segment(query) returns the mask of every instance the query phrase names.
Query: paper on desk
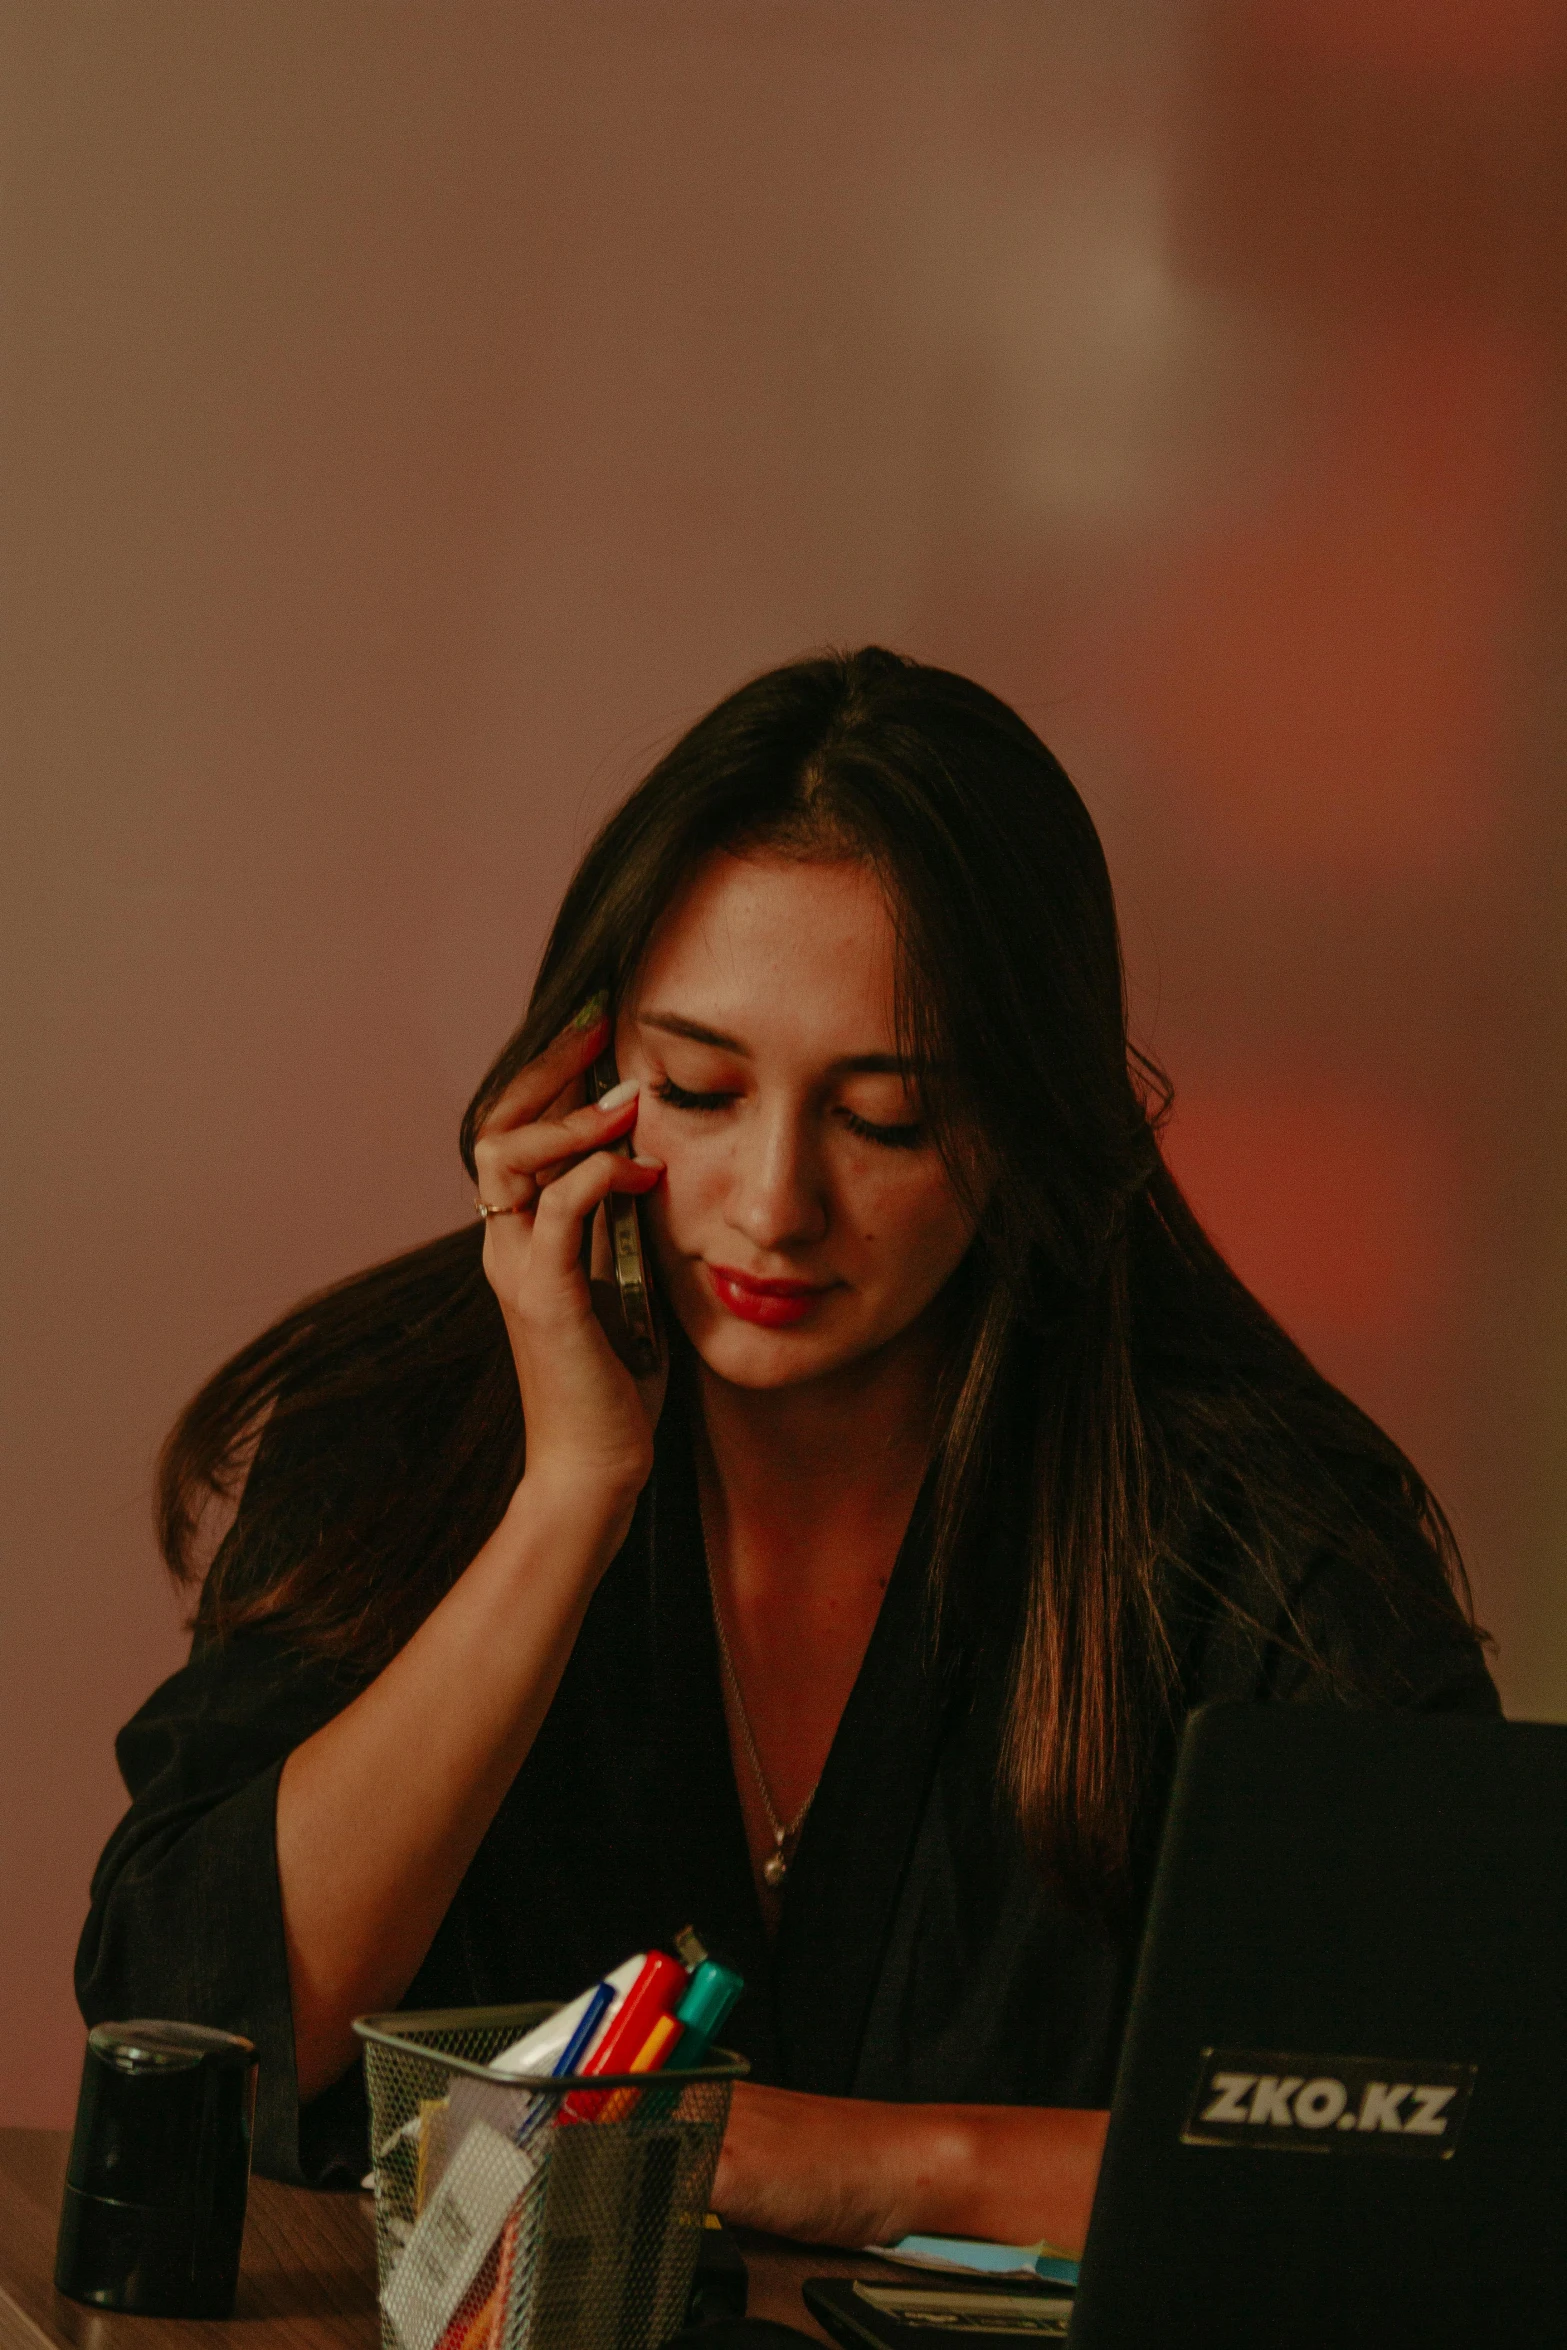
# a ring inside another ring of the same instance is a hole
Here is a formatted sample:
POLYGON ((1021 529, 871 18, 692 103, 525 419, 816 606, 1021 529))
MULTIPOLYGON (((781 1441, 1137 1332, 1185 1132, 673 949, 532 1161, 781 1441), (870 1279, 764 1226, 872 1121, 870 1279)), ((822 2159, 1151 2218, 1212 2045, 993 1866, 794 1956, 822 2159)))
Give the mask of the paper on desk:
POLYGON ((509 2214, 542 2168, 544 2154, 520 2148, 485 2122, 472 2124, 409 2236, 380 2298, 404 2350, 433 2350, 503 2230, 509 2214))
POLYGON ((893 2244, 865 2248, 881 2258, 918 2268, 1010 2278, 1020 2278, 1076 2287, 1079 2263, 1046 2242, 1024 2247, 937 2235, 910 2234, 893 2244))

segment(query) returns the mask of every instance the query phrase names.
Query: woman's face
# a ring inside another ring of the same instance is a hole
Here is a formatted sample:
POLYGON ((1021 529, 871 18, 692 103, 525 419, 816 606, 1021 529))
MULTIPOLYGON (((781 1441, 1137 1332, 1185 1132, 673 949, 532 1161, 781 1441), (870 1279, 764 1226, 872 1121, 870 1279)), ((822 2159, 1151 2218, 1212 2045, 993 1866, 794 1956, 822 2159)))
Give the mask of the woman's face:
POLYGON ((711 1372, 743 1388, 784 1387, 837 1371, 889 1343, 916 1321, 961 1261, 975 1228, 923 1128, 893 1029, 895 942, 892 917, 876 876, 860 863, 805 863, 764 854, 711 857, 656 929, 634 999, 621 1009, 615 1040, 620 1075, 642 1083, 635 1147, 666 1162, 666 1181, 641 1204, 664 1297, 711 1372))

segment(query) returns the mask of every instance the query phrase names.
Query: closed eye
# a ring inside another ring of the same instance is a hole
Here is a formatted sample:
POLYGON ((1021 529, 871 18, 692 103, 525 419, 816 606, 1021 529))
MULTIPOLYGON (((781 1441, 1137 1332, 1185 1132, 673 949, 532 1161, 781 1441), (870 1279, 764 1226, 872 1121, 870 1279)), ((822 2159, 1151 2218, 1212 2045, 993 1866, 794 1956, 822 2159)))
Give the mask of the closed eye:
POLYGON ((655 1097, 678 1110, 705 1112, 714 1112, 727 1106, 737 1098, 733 1092, 691 1092, 679 1086, 666 1076, 659 1081, 653 1089, 655 1097))
POLYGON ((886 1148, 910 1150, 920 1147, 925 1138, 925 1129, 920 1122, 885 1125, 871 1123, 845 1107, 840 1113, 844 1123, 856 1136, 886 1148))
MULTIPOLYGON (((837 1113, 843 1125, 858 1138, 884 1148, 910 1150, 920 1147, 925 1139, 925 1127, 919 1122, 880 1124, 869 1121, 844 1106, 837 1113)), ((666 1075, 652 1089, 656 1098, 676 1110, 700 1113, 714 1113, 729 1107, 738 1097, 734 1091, 694 1092, 680 1086, 666 1075)))

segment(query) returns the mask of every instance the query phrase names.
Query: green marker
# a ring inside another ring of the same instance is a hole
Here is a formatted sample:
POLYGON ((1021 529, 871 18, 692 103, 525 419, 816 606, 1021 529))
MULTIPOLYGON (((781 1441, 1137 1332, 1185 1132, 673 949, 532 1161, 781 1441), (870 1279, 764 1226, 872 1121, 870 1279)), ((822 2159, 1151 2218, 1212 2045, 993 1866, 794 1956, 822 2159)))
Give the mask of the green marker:
POLYGON ((704 1959, 695 1971, 673 2014, 683 2027, 681 2037, 667 2062, 666 2070, 696 2069, 702 2065, 714 2038, 744 1989, 744 1979, 735 1971, 711 1959, 704 1959))

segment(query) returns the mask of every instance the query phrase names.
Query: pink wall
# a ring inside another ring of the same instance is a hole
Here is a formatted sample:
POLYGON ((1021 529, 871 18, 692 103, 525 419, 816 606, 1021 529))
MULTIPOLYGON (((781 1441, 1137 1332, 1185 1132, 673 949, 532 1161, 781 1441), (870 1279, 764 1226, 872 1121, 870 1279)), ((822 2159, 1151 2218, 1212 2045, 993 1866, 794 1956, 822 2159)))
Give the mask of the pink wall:
POLYGON ((1172 1154, 1237 1263, 1321 1361, 1409 1447, 1454 1511, 1513 1710, 1567 1717, 1565 1551, 1561 646, 1566 21, 1553 0, 1063 0, 468 0, 288 0, 232 11, 197 0, 31 0, 4 35, 11 605, 5 739, 19 784, 7 879, 8 1153, 0 2119, 64 2121, 80 2055, 68 1970, 92 1858, 121 1806, 110 1736, 182 1650, 146 1524, 148 1464, 172 1412, 214 1362, 302 1290, 460 1218, 454 1117, 525 994, 547 914, 588 826, 670 734, 741 675, 817 642, 878 638, 975 673, 1039 724, 1096 809, 1120 886, 1140 1021, 1181 1087, 1172 1154))

